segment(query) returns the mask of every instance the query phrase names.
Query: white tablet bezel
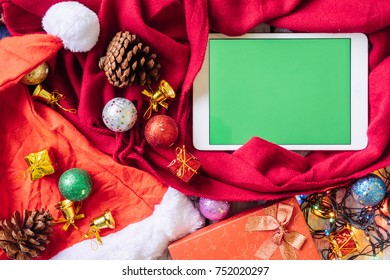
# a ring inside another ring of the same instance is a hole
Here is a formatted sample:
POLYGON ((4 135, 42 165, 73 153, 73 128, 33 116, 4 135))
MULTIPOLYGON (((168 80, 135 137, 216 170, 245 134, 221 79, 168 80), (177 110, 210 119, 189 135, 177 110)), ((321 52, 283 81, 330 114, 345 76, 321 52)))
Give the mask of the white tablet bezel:
MULTIPOLYGON (((231 37, 221 34, 209 34, 209 38, 223 38, 227 39, 232 38, 271 38, 275 39, 294 38, 347 38, 351 39, 351 144, 345 145, 279 145, 289 150, 363 150, 367 145, 368 141, 367 137, 368 119, 368 41, 366 35, 359 33, 250 33, 242 36, 231 37)), ((193 144, 196 149, 201 150, 236 150, 243 145, 210 145, 209 140, 209 58, 209 45, 208 43, 204 61, 202 67, 194 81, 193 88, 193 144)))

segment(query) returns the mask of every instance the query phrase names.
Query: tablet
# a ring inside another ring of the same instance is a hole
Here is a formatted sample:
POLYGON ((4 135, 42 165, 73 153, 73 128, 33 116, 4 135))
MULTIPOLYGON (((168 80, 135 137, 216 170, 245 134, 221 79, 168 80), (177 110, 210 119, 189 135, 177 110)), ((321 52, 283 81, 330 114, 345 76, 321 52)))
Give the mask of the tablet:
POLYGON ((312 34, 288 33, 255 33, 237 37, 230 37, 220 34, 210 34, 203 65, 194 82, 193 89, 193 143, 195 148, 201 150, 236 150, 253 137, 256 136, 290 150, 361 150, 367 146, 368 109, 368 40, 364 34, 356 33, 351 34, 333 33, 312 34))

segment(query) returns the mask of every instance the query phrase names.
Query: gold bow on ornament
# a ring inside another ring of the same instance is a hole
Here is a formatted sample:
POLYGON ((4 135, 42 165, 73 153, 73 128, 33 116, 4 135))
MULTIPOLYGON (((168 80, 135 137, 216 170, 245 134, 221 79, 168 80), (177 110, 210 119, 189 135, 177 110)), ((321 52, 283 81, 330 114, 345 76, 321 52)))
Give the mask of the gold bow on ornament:
POLYGON ((163 80, 159 83, 159 87, 155 92, 150 86, 146 86, 148 87, 142 91, 143 92, 141 93, 150 98, 150 104, 148 108, 144 114, 144 118, 149 119, 154 111, 154 112, 158 112, 158 104, 166 109, 168 109, 168 105, 167 100, 175 98, 175 93, 173 89, 167 81, 163 80))
POLYGON ((249 217, 245 230, 250 232, 257 231, 274 231, 273 235, 262 244, 255 254, 256 257, 266 260, 270 258, 279 247, 283 260, 296 260, 297 256, 294 248, 298 250, 300 249, 306 240, 305 236, 297 232, 292 231, 288 231, 286 227, 290 221, 293 211, 293 205, 288 204, 279 203, 265 209, 267 216, 255 216, 249 217))

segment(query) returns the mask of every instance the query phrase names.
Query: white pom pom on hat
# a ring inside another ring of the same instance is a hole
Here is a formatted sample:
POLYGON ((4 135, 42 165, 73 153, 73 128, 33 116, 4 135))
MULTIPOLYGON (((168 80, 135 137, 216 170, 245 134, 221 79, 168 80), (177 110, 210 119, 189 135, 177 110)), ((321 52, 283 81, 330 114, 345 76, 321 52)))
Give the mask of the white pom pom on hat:
POLYGON ((50 7, 45 14, 42 20, 42 24, 43 28, 48 34, 59 37, 62 41, 65 49, 68 49, 73 52, 86 52, 92 49, 97 42, 100 31, 100 27, 98 17, 94 12, 82 4, 76 1, 66 1, 57 3, 50 7))

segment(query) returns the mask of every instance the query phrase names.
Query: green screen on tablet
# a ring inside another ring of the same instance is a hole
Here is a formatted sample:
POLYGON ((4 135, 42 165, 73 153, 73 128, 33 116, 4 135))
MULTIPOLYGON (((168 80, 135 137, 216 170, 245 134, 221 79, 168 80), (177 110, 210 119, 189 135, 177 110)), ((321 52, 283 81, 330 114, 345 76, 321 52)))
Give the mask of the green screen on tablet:
POLYGON ((339 35, 317 36, 292 34, 273 38, 269 35, 263 38, 241 37, 210 36, 205 62, 194 85, 194 138, 207 142, 204 149, 217 149, 241 146, 255 136, 285 147, 325 149, 353 149, 357 147, 354 143, 359 142, 360 148, 366 145, 367 101, 367 67, 367 55, 364 50, 360 50, 363 55, 351 55, 358 48, 352 37, 339 35))
POLYGON ((242 40, 212 39, 210 45, 210 144, 244 144, 254 135, 259 135, 266 140, 280 144, 347 144, 351 142, 350 93, 350 39, 336 38, 338 39, 290 39, 281 41, 276 39, 257 40, 252 43, 252 39, 242 40))

